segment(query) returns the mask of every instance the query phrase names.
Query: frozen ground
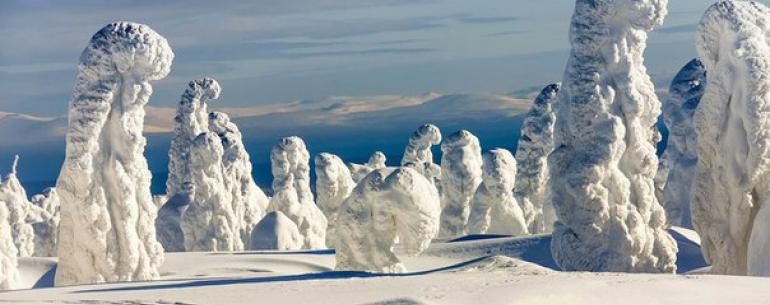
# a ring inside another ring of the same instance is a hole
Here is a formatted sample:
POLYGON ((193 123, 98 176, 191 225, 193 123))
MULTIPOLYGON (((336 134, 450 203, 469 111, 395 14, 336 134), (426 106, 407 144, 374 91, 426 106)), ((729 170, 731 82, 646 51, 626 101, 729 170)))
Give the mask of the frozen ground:
MULTIPOLYGON (((161 269, 162 281, 23 290, 0 293, 0 303, 17 304, 326 304, 380 305, 455 304, 619 304, 666 304, 768 304, 770 300, 770 279, 703 275, 647 275, 596 273, 573 273, 557 272, 545 267, 555 267, 549 251, 550 237, 546 235, 518 238, 483 235, 476 235, 453 240, 437 241, 420 257, 404 258, 404 263, 412 273, 395 276, 356 272, 333 272, 334 256, 331 250, 288 252, 200 253, 169 253, 161 269)), ((679 268, 683 273, 705 267, 699 252, 697 236, 691 231, 677 228, 672 231, 680 247, 679 268)), ((21 260, 22 276, 26 286, 50 287, 55 259, 26 258, 21 260)))

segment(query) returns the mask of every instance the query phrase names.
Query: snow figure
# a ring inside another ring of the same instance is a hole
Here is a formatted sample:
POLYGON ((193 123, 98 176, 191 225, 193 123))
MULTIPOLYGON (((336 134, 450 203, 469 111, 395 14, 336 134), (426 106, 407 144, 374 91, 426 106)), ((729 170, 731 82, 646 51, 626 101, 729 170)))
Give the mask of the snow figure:
POLYGON ((553 150, 553 131, 555 119, 555 115, 552 109, 560 88, 560 84, 552 84, 545 87, 537 97, 532 108, 528 112, 524 120, 516 153, 518 168, 516 175, 514 192, 518 202, 522 208, 528 225, 528 230, 532 233, 550 232, 556 217, 552 206, 548 200, 546 192, 549 179, 549 172, 547 162, 547 157, 553 150))
POLYGON ((241 133, 236 125, 232 122, 227 114, 219 112, 211 112, 209 116, 209 130, 217 134, 222 142, 224 153, 222 160, 224 168, 225 185, 231 194, 233 210, 236 214, 239 233, 244 249, 249 249, 248 245, 251 240, 251 235, 255 226, 265 214, 269 200, 265 194, 255 183, 252 176, 252 166, 249 155, 244 146, 241 133))
POLYGON ((431 181, 434 186, 440 188, 439 181, 441 178, 441 168, 433 162, 433 155, 431 149, 432 145, 437 145, 441 142, 442 138, 439 128, 431 124, 426 124, 419 127, 410 138, 400 165, 412 167, 431 181))
POLYGON ((184 182, 177 191, 175 195, 166 200, 158 212, 158 216, 155 223, 158 240, 164 248, 165 252, 185 252, 185 237, 181 225, 182 216, 186 210, 195 198, 195 185, 191 182, 184 182))
POLYGON ((280 211, 275 211, 267 214, 256 226, 251 236, 250 247, 251 250, 277 250, 281 251, 294 250, 298 250, 302 248, 303 243, 303 239, 295 223, 280 211))
POLYGON ((481 148, 477 137, 464 129, 449 136, 441 145, 442 154, 441 167, 441 182, 442 186, 441 201, 442 208, 440 237, 466 235, 468 230, 467 226, 470 213, 471 200, 482 180, 482 163, 481 148))
POLYGON ((190 150, 194 139, 200 134, 207 131, 209 123, 207 107, 207 101, 211 99, 217 99, 222 89, 216 80, 209 78, 204 78, 197 80, 191 81, 182 95, 181 99, 176 111, 174 133, 171 143, 169 154, 168 177, 166 183, 166 195, 169 200, 180 191, 183 184, 192 176, 190 166, 190 150))
POLYGON ((271 152, 271 168, 272 166, 274 196, 270 200, 269 211, 280 211, 296 224, 302 236, 304 249, 321 249, 325 247, 327 219, 314 202, 309 183, 309 154, 303 141, 298 137, 286 137, 274 146, 271 152))
POLYGON ((146 140, 142 135, 145 111, 144 106, 148 101, 152 92, 150 81, 162 79, 168 74, 174 55, 166 40, 147 26, 128 22, 117 22, 108 25, 94 35, 81 55, 77 82, 73 90, 70 106, 65 160, 56 187, 61 203, 61 217, 58 249, 59 259, 55 280, 56 286, 121 281, 150 280, 158 278, 158 268, 163 260, 163 247, 157 242, 154 225, 157 211, 150 193, 151 174, 143 154, 146 140))
POLYGON ((5 204, 6 203, 0 202, 0 290, 7 290, 16 288, 20 280, 20 276, 17 267, 18 267, 17 258, 18 251, 13 241, 11 225, 9 224, 10 213, 5 204))
MULTIPOLYGON (((665 179, 663 194, 664 205, 669 223, 676 226, 692 227, 690 213, 690 200, 695 172, 697 165, 697 137, 693 121, 694 114, 704 92, 706 81, 706 71, 700 60, 694 59, 687 64, 676 76, 671 83, 669 100, 663 105, 663 119, 669 131, 668 144, 662 158, 665 162, 668 169, 665 179)), ((664 171, 659 168, 659 173, 664 171)))
POLYGON ((316 182, 317 204, 326 217, 328 221, 326 236, 326 244, 329 248, 334 246, 335 230, 337 214, 340 206, 345 199, 349 196, 356 184, 351 177, 351 173, 340 158, 335 155, 327 153, 321 153, 315 157, 316 182))
POLYGON ((9 222, 11 229, 13 241, 17 248, 19 257, 28 257, 33 255, 34 251, 34 230, 31 223, 35 222, 34 218, 37 218, 33 210, 35 208, 27 199, 27 195, 25 190, 18 179, 16 174, 17 172, 18 156, 15 156, 11 171, 0 183, 0 202, 4 202, 10 215, 9 222))
POLYGON ((353 181, 357 183, 357 182, 361 180, 367 175, 373 171, 377 169, 386 168, 386 157, 384 153, 380 151, 376 151, 376 152, 372 154, 366 164, 362 164, 348 163, 348 168, 351 173, 353 181))
POLYGON ((34 256, 43 257, 53 257, 57 256, 56 248, 58 237, 58 231, 60 219, 60 201, 55 188, 47 188, 40 194, 34 195, 31 199, 32 204, 36 207, 36 209, 39 214, 39 221, 32 224, 35 236, 34 243, 34 256))
POLYGON ((647 31, 662 23, 666 10, 667 0, 577 0, 571 25, 570 36, 572 48, 558 99, 555 104, 554 150, 548 159, 552 200, 558 219, 554 226, 551 247, 554 258, 562 269, 572 271, 643 272, 674 272, 677 248, 673 239, 666 231, 665 213, 655 197, 653 181, 657 168, 655 141, 657 136, 656 123, 661 107, 643 63, 643 52, 646 45, 647 31))
POLYGON ((516 236, 529 234, 528 227, 521 208, 514 196, 513 192, 517 170, 517 162, 509 150, 497 148, 483 154, 483 181, 479 186, 472 200, 472 207, 468 225, 470 234, 504 234, 516 236))
POLYGON ((770 29, 770 9, 760 3, 749 1, 720 1, 710 7, 702 19, 696 35, 696 45, 698 53, 708 73, 706 88, 693 119, 697 134, 697 165, 691 201, 692 222, 702 241, 702 249, 715 274, 754 275, 770 276, 770 184, 770 105, 770 45, 767 40, 770 29))
POLYGON ((426 249, 439 230, 439 221, 441 210, 438 193, 430 181, 412 167, 377 169, 362 180, 344 202, 340 208, 337 220, 336 269, 394 273, 407 271, 393 251, 398 239, 400 251, 408 255, 417 255, 426 249))
POLYGON ((184 234, 184 242, 186 251, 238 251, 243 249, 243 243, 240 234, 239 220, 232 206, 232 196, 225 184, 222 158, 224 150, 220 138, 213 132, 204 132, 196 137, 190 150, 190 165, 194 187, 194 198, 183 213, 180 225, 184 234))

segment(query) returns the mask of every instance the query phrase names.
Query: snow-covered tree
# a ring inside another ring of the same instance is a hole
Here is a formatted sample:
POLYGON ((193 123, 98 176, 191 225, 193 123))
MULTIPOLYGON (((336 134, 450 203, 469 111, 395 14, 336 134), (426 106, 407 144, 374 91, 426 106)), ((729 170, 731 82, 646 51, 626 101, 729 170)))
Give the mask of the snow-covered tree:
POLYGON ((517 148, 516 155, 518 169, 516 173, 514 191, 516 198, 524 213, 529 232, 534 233, 550 232, 556 219, 555 213, 552 206, 547 197, 546 191, 549 179, 549 171, 547 163, 547 157, 553 150, 553 131, 555 119, 553 104, 557 98, 560 84, 552 84, 545 87, 534 101, 534 105, 528 112, 524 120, 517 148))
POLYGON ((679 71, 672 81, 669 91, 670 97, 663 105, 663 119, 669 132, 667 146, 662 158, 666 164, 666 168, 659 167, 659 173, 665 176, 663 186, 663 202, 669 224, 677 226, 692 227, 690 212, 690 200, 692 192, 695 171, 697 166, 697 137, 693 123, 693 117, 704 92, 706 81, 706 71, 700 60, 693 59, 679 71))
POLYGON ((472 199, 471 212, 468 225, 470 234, 492 234, 525 235, 529 233, 527 224, 522 210, 513 193, 517 171, 517 163, 510 151, 500 148, 496 148, 483 155, 482 181, 472 199))
POLYGON ((11 228, 14 243, 18 250, 18 257, 28 257, 33 255, 34 251, 34 230, 31 224, 35 213, 31 210, 34 208, 27 198, 26 192, 17 177, 17 172, 18 156, 15 156, 10 173, 4 178, 0 184, 0 202, 5 202, 10 216, 9 221, 11 228))
POLYGON ((5 202, 0 201, 0 290, 7 290, 16 288, 19 282, 20 278, 17 259, 18 251, 13 241, 12 230, 11 226, 9 222, 10 217, 10 213, 6 206, 5 202))
POLYGON ((708 74, 705 91, 694 115, 694 123, 697 135, 697 166, 691 203, 692 221, 702 240, 702 250, 712 266, 711 272, 719 274, 758 275, 770 276, 770 176, 770 111, 770 53, 770 44, 767 39, 770 32, 770 8, 754 1, 719 1, 708 9, 702 19, 696 35, 696 48, 708 74))
POLYGON ((270 200, 269 211, 280 211, 296 224, 303 238, 303 249, 320 249, 325 247, 327 219, 315 203, 310 187, 309 168, 309 153, 302 138, 294 136, 284 138, 274 146, 271 152, 271 166, 273 177, 273 196, 270 200))
POLYGON ((433 155, 431 150, 432 146, 437 145, 441 142, 442 136, 439 128, 431 124, 426 124, 421 126, 414 132, 410 138, 401 161, 401 166, 408 166, 413 168, 426 177, 435 187, 440 188, 441 170, 440 166, 433 162, 433 155))
POLYGON ((380 151, 376 151, 376 152, 372 154, 366 164, 362 164, 348 163, 348 168, 351 173, 353 181, 357 183, 357 182, 361 180, 367 175, 373 171, 377 169, 386 168, 386 157, 384 153, 380 151))
POLYGON ((409 255, 417 255, 426 249, 439 230, 439 221, 441 210, 438 193, 430 181, 417 171, 410 167, 378 169, 364 178, 342 204, 337 220, 336 269, 395 273, 407 271, 393 250, 398 239, 400 252, 409 255))
POLYGON ((158 268, 163 260, 163 247, 157 242, 154 224, 157 211, 150 193, 151 174, 143 154, 146 141, 142 134, 145 114, 144 106, 152 93, 151 81, 162 79, 169 73, 174 54, 165 39, 147 26, 128 22, 117 22, 108 25, 94 35, 81 55, 77 82, 74 88, 70 105, 65 159, 56 187, 61 203, 61 217, 58 250, 59 258, 55 281, 57 286, 114 281, 150 280, 159 277, 158 268))
POLYGON ((471 200, 482 180, 482 160, 480 143, 477 137, 465 130, 461 130, 447 137, 441 145, 442 154, 441 165, 441 190, 441 203, 442 207, 440 236, 455 236, 467 234, 468 229, 467 225, 470 213, 471 200))
POLYGON ((658 163, 654 141, 657 137, 656 122, 661 107, 643 63, 643 52, 646 46, 647 32, 662 23, 666 10, 667 0, 577 0, 571 23, 570 38, 572 49, 555 109, 554 150, 548 159, 552 200, 558 219, 554 226, 551 248, 556 261, 563 270, 633 272, 674 272, 677 249, 676 244, 666 230, 665 212, 655 197, 653 179, 656 173, 658 163))
POLYGON ((158 216, 155 222, 158 240, 164 248, 165 252, 185 252, 185 237, 181 225, 182 216, 191 203, 195 200, 195 185, 189 181, 182 184, 174 196, 168 198, 160 208, 158 212, 158 216))
POLYGON ((280 211, 274 211, 269 213, 256 225, 252 234, 250 244, 251 250, 278 250, 282 251, 293 250, 298 250, 302 248, 303 243, 303 239, 295 223, 280 211))
POLYGON ((34 242, 34 256, 45 257, 53 257, 57 256, 56 251, 58 236, 58 231, 60 219, 60 202, 57 194, 55 188, 47 188, 40 194, 34 195, 31 199, 32 204, 37 207, 39 215, 39 220, 32 224, 35 235, 34 242))
POLYGON ((356 184, 351 177, 351 173, 340 158, 335 155, 327 153, 320 153, 315 158, 316 184, 317 204, 328 220, 328 224, 326 234, 326 244, 329 248, 334 246, 335 232, 337 214, 340 206, 345 199, 349 196, 356 184))

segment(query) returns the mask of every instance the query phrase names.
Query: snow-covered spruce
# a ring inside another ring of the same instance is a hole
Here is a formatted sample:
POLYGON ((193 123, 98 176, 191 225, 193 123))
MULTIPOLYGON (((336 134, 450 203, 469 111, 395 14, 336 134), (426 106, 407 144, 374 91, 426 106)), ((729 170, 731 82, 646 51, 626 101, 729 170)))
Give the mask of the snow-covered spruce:
MULTIPOLYGON (((662 158, 666 164, 667 171, 663 192, 663 201, 669 223, 676 226, 692 227, 690 212, 690 201, 695 171, 697 167, 697 137, 693 121, 693 117, 704 92, 706 83, 706 71, 700 60, 694 59, 681 69, 672 81, 669 92, 671 97, 663 104, 663 119, 669 132, 667 146, 662 158)), ((666 170, 659 168, 659 173, 666 170)))
POLYGON ((60 219, 60 202, 57 194, 55 188, 47 188, 40 194, 34 195, 31 199, 31 203, 36 207, 39 214, 39 220, 32 224, 35 236, 34 243, 34 256, 43 257, 54 257, 58 255, 56 251, 58 236, 58 231, 60 219))
POLYGON ((366 164, 362 164, 348 163, 348 168, 351 173, 353 181, 357 183, 357 182, 361 180, 367 175, 373 171, 377 169, 386 168, 386 157, 384 153, 380 151, 376 151, 376 152, 372 154, 366 164))
POLYGON ((5 177, 0 184, 0 202, 4 202, 8 210, 10 216, 8 220, 10 225, 14 244, 17 248, 19 257, 28 257, 33 255, 34 251, 34 230, 32 224, 38 217, 36 212, 32 210, 36 208, 29 201, 25 190, 18 179, 16 174, 17 172, 18 156, 15 156, 11 170, 5 177))
POLYGON ((270 200, 268 211, 280 211, 296 224, 303 239, 303 249, 321 249, 325 247, 327 219, 315 203, 311 192, 309 174, 309 153, 302 139, 295 136, 284 138, 271 149, 271 166, 273 177, 273 196, 270 200))
POLYGON ((442 141, 442 136, 439 128, 432 124, 426 124, 421 126, 414 132, 410 138, 401 161, 401 166, 408 166, 413 168, 426 177, 435 187, 440 188, 441 170, 440 166, 433 162, 433 155, 431 149, 433 145, 437 145, 442 141))
POLYGON ((465 130, 460 130, 446 138, 441 145, 442 154, 441 165, 441 202, 442 208, 440 237, 465 235, 469 231, 467 226, 471 207, 471 200, 482 180, 482 160, 480 143, 477 137, 465 130))
POLYGON ((701 21, 696 36, 696 48, 708 74, 706 88, 694 117, 697 139, 697 164, 691 208, 693 225, 702 239, 702 250, 712 266, 711 272, 719 274, 758 275, 770 276, 770 174, 770 82, 770 45, 767 40, 770 29, 770 9, 762 4, 748 1, 721 1, 709 7, 701 21))
POLYGON ((334 240, 336 236, 335 230, 336 220, 339 208, 342 203, 349 195, 356 185, 352 178, 350 172, 343 162, 338 156, 327 153, 321 153, 315 156, 316 186, 316 203, 328 220, 328 224, 326 234, 326 243, 327 247, 334 247, 334 240))
POLYGON ((195 185, 191 182, 185 182, 177 191, 175 195, 163 201, 165 202, 160 208, 158 212, 158 216, 155 222, 158 240, 164 247, 165 252, 185 252, 185 237, 181 225, 182 216, 191 203, 195 200, 195 185))
POLYGON ((209 116, 209 130, 217 134, 222 142, 224 153, 222 158, 224 173, 225 185, 231 194, 233 210, 236 217, 236 222, 244 249, 248 249, 253 229, 265 214, 269 201, 268 197, 255 183, 252 176, 252 166, 250 157, 244 146, 241 133, 236 125, 232 122, 227 114, 219 112, 211 112, 209 116))
POLYGON ((16 288, 19 282, 20 278, 18 270, 18 264, 17 259, 18 251, 15 245, 14 245, 11 226, 9 222, 10 217, 10 213, 4 202, 0 202, 0 290, 7 290, 16 288))
POLYGON ((510 151, 500 148, 496 148, 483 155, 482 181, 472 198, 471 212, 468 225, 469 233, 478 234, 490 234, 525 235, 529 233, 524 214, 515 197, 513 192, 517 170, 517 163, 510 151))
POLYGON ((303 239, 295 223, 279 211, 274 211, 267 214, 255 227, 251 236, 250 247, 251 250, 277 250, 281 251, 302 249, 303 239))
POLYGON ((408 255, 417 255, 426 249, 439 230, 439 221, 441 210, 439 197, 435 188, 430 181, 417 171, 409 167, 377 169, 362 180, 341 206, 337 220, 336 269, 393 273, 407 271, 393 251, 397 239, 401 251, 408 255))
POLYGON ((166 40, 147 26, 128 22, 117 22, 108 25, 94 35, 80 57, 79 73, 70 104, 65 160, 56 187, 61 203, 61 216, 58 251, 59 258, 55 281, 57 286, 103 282, 149 280, 158 278, 158 268, 163 260, 163 247, 157 242, 154 224, 157 212, 150 193, 151 174, 143 154, 146 141, 142 134, 146 104, 152 92, 150 81, 162 79, 168 74, 174 55, 166 40))
POLYGON ((554 226, 551 248, 556 261, 563 270, 633 272, 674 272, 677 248, 673 239, 665 230, 665 213, 655 197, 653 178, 658 167, 654 141, 658 135, 655 124, 660 111, 660 103, 655 95, 654 88, 643 64, 643 54, 646 44, 647 32, 662 22, 666 12, 667 0, 607 0, 597 1, 577 0, 571 23, 570 38, 572 49, 555 109, 554 150, 548 159, 552 200, 558 219, 554 226))
POLYGON ((516 173, 514 193, 519 204, 523 210, 529 232, 534 233, 550 232, 556 219, 555 213, 552 206, 547 197, 546 191, 549 179, 549 172, 547 162, 547 157, 553 150, 553 133, 555 118, 553 104, 558 95, 560 84, 552 84, 545 87, 534 101, 534 105, 528 112, 524 120, 517 148, 516 155, 518 169, 516 173))

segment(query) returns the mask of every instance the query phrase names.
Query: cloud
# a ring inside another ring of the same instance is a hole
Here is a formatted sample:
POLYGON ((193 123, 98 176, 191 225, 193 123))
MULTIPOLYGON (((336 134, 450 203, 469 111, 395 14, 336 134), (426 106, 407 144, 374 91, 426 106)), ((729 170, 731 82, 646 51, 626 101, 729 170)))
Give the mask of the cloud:
POLYGON ((493 37, 500 36, 507 36, 520 34, 527 33, 526 31, 505 31, 501 32, 496 32, 487 34, 487 36, 493 37))
POLYGON ((676 26, 666 27, 656 30, 656 32, 667 34, 689 33, 694 33, 697 28, 697 24, 683 24, 685 25, 680 25, 676 26))
POLYGON ((518 21, 519 19, 518 17, 506 16, 479 17, 474 16, 463 16, 456 19, 462 23, 471 24, 485 24, 504 23, 508 23, 518 21))

